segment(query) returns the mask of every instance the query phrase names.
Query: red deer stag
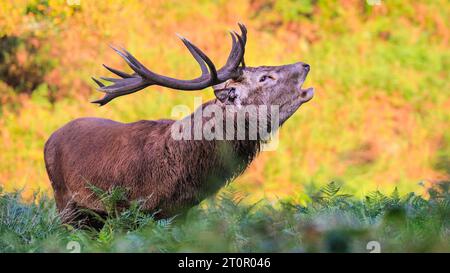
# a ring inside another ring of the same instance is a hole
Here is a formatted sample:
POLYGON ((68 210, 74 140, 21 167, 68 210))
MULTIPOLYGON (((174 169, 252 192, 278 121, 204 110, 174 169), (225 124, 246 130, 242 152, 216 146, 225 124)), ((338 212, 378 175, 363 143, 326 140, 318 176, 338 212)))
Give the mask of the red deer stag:
MULTIPOLYGON (((80 118, 72 121, 53 133, 46 143, 44 152, 46 168, 54 191, 57 207, 62 215, 74 215, 82 208, 105 213, 105 209, 92 191, 91 185, 106 190, 116 187, 126 188, 130 200, 145 200, 143 207, 148 212, 160 211, 156 216, 163 218, 179 214, 197 204, 207 197, 216 193, 219 189, 242 173, 258 153, 264 136, 259 133, 252 139, 249 132, 254 126, 251 116, 262 116, 268 121, 278 118, 277 126, 268 131, 273 131, 283 124, 302 105, 313 97, 313 88, 303 89, 301 87, 310 69, 309 65, 301 62, 280 66, 245 67, 244 53, 247 36, 247 30, 243 24, 238 24, 242 34, 231 32, 232 47, 225 65, 218 70, 206 54, 185 38, 180 38, 199 65, 202 72, 200 77, 190 80, 181 80, 157 74, 148 69, 127 51, 113 48, 127 63, 135 73, 129 74, 104 65, 104 67, 121 78, 100 78, 113 83, 108 86, 93 78, 99 86, 98 90, 107 94, 101 99, 93 102, 103 105, 117 97, 133 93, 152 85, 157 85, 178 90, 201 90, 208 87, 213 87, 216 98, 203 104, 191 115, 182 120, 196 120, 187 125, 188 129, 203 128, 208 125, 213 133, 232 128, 232 133, 226 132, 227 138, 212 138, 177 139, 174 135, 175 120, 144 120, 131 123, 123 123, 101 118, 80 118), (251 106, 276 106, 279 112, 277 116, 259 110, 246 112, 241 125, 235 117, 244 108, 251 106), (211 106, 215 106, 215 115, 205 115, 195 119, 196 113, 211 106), (236 133, 240 127, 244 128, 244 137, 238 137, 236 133)), ((63 221, 73 221, 68 217, 63 217, 63 221)), ((264 123, 259 121, 257 127, 264 123)))

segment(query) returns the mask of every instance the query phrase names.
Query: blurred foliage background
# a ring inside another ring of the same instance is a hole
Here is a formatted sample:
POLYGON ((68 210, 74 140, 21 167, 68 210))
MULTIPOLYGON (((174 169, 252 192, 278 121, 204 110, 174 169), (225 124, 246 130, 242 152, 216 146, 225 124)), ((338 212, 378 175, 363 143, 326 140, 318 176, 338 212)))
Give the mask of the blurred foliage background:
POLYGON ((227 31, 239 22, 244 22, 250 31, 245 62, 250 66, 277 65, 301 61, 311 64, 312 70, 305 86, 315 86, 316 97, 299 110, 281 130, 279 147, 274 151, 262 153, 245 174, 232 184, 233 189, 248 193, 255 200, 262 197, 301 199, 303 190, 310 184, 323 185, 331 181, 343 183, 348 191, 359 196, 376 189, 391 191, 395 186, 402 192, 423 190, 417 183, 431 184, 450 177, 450 87, 448 82, 450 67, 449 32, 450 4, 445 0, 409 1, 370 1, 380 5, 371 5, 361 0, 270 0, 204 1, 120 0, 114 1, 56 0, 0 0, 0 136, 2 143, 0 150, 0 185, 7 191, 24 188, 25 197, 38 190, 51 192, 43 161, 43 145, 52 132, 74 118, 89 116, 109 118, 124 122, 146 119, 170 118, 172 107, 183 103, 193 108, 193 98, 200 95, 205 101, 214 97, 211 91, 181 92, 155 87, 116 100, 100 108, 88 102, 103 95, 94 89, 89 76, 106 75, 101 63, 127 70, 125 63, 108 47, 109 43, 124 46, 150 68, 160 73, 181 78, 193 77, 199 73, 197 65, 174 33, 180 33, 204 49, 218 65, 225 62, 230 46, 227 31))

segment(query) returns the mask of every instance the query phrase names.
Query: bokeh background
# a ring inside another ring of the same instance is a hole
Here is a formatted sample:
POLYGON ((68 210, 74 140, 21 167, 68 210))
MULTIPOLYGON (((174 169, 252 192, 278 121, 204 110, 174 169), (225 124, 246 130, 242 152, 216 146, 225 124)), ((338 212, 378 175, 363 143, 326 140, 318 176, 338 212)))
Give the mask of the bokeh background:
POLYGON ((219 65, 225 62, 230 46, 228 29, 237 29, 237 22, 245 23, 249 31, 245 62, 250 66, 277 65, 301 61, 311 64, 312 70, 304 86, 315 86, 316 97, 299 110, 281 129, 279 147, 274 151, 261 153, 245 174, 231 184, 235 190, 250 193, 251 198, 301 198, 304 188, 312 184, 322 185, 334 181, 344 184, 347 191, 360 195, 376 189, 390 191, 397 186, 400 192, 424 190, 418 184, 429 185, 448 178, 450 173, 450 88, 448 80, 450 68, 449 32, 450 4, 445 0, 412 1, 354 0, 290 0, 182 1, 138 0, 98 1, 74 0, 60 1, 46 0, 14 1, 0 0, 0 7, 0 167, 0 185, 6 190, 23 189, 26 197, 38 190, 51 192, 43 161, 43 145, 52 132, 72 119, 87 116, 109 118, 125 122, 147 119, 169 118, 174 105, 185 104, 193 108, 194 96, 202 96, 205 101, 214 97, 210 89, 198 92, 181 92, 155 87, 118 99, 100 108, 88 102, 102 96, 94 87, 89 77, 108 74, 101 63, 127 70, 126 64, 108 47, 109 43, 124 46, 150 68, 160 73, 181 78, 190 78, 199 74, 196 63, 174 33, 180 33, 198 45, 219 65))

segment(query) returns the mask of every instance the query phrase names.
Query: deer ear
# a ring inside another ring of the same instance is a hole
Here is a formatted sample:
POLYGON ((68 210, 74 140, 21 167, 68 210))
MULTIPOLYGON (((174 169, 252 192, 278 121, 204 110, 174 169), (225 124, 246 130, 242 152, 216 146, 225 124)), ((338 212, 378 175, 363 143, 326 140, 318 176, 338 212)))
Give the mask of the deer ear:
POLYGON ((237 95, 236 93, 236 89, 233 87, 229 88, 217 89, 214 89, 214 93, 217 99, 223 103, 224 103, 227 101, 233 102, 237 95))
POLYGON ((223 88, 225 89, 214 89, 214 93, 217 99, 223 103, 227 100, 228 96, 228 88, 223 88))

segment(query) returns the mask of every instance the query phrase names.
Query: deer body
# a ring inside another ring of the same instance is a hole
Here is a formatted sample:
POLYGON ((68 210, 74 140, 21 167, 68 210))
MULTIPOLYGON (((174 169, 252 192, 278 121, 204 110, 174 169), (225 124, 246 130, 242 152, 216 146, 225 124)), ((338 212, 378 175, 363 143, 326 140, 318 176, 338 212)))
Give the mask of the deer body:
MULTIPOLYGON (((225 66, 218 70, 203 52, 183 37, 182 40, 200 66, 203 75, 193 80, 178 80, 153 73, 126 51, 115 50, 136 73, 129 74, 104 66, 120 78, 101 78, 114 84, 107 86, 95 79, 101 91, 107 93, 102 99, 94 102, 103 105, 117 97, 135 92, 151 85, 158 85, 181 90, 199 90, 212 85, 216 99, 204 104, 195 112, 181 121, 192 121, 186 125, 191 136, 200 124, 202 130, 206 126, 213 131, 228 134, 228 123, 235 129, 229 138, 210 138, 202 136, 198 139, 176 139, 173 135, 176 120, 144 120, 127 124, 99 118, 81 118, 70 122, 53 133, 45 145, 44 156, 47 170, 55 195, 57 207, 63 216, 63 221, 72 221, 71 216, 83 207, 99 212, 106 212, 100 201, 93 193, 89 185, 106 190, 121 186, 127 190, 129 200, 144 200, 144 209, 150 212, 160 211, 158 217, 169 217, 189 209, 217 191, 244 171, 259 151, 262 136, 259 132, 256 138, 250 138, 252 128, 259 128, 269 120, 279 119, 278 125, 282 124, 303 104, 313 98, 313 88, 300 89, 309 71, 309 65, 301 62, 289 65, 277 66, 245 67, 243 58, 247 30, 240 23, 241 35, 232 32, 232 50, 225 66), (262 111, 246 112, 247 106, 276 106, 280 115, 262 111), (201 116, 200 120, 194 119, 198 111, 213 108, 217 111, 213 115, 201 116), (234 118, 243 112, 244 124, 234 118), (238 128, 243 128, 244 138, 238 137, 238 128), (255 124, 252 117, 265 118, 255 124)), ((274 126, 268 133, 279 128, 274 126)))
POLYGON ((55 132, 45 144, 45 157, 46 165, 55 195, 57 207, 61 211, 65 210, 69 212, 83 207, 100 212, 104 210, 101 203, 89 188, 89 183, 105 190, 117 187, 126 187, 130 200, 145 200, 143 208, 151 213, 160 210, 158 217, 166 217, 174 215, 197 204, 205 198, 217 192, 224 184, 244 171, 259 150, 259 142, 248 140, 218 140, 214 141, 200 140, 173 140, 170 129, 175 120, 160 120, 156 121, 144 120, 132 123, 121 123, 110 120, 97 118, 81 118, 72 121, 55 132))

